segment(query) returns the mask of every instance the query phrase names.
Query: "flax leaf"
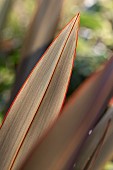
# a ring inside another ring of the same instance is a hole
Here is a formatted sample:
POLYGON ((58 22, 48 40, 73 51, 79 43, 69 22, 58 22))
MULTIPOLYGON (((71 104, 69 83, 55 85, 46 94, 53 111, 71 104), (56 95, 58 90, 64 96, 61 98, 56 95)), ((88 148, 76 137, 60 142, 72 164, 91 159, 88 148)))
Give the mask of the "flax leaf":
MULTIPOLYGON (((100 157, 101 160, 101 157, 99 156, 102 150, 103 153, 105 143, 106 143, 108 139, 112 133, 113 127, 113 107, 109 108, 105 115, 99 122, 93 130, 93 132, 89 136, 83 146, 76 162, 76 169, 79 170, 79 169, 83 170, 86 163, 87 163, 94 151, 102 137, 104 131, 105 131, 108 121, 111 120, 110 123, 110 125, 104 141, 103 146, 99 154, 98 153, 98 157, 100 157)), ((94 164, 99 161, 98 160, 99 158, 96 158, 96 159, 94 164)), ((105 155, 104 156, 105 158, 105 155)))
POLYGON ((24 170, 36 169, 45 170, 43 169, 50 170, 66 170, 73 169, 73 166, 77 167, 76 166, 76 164, 74 165, 78 152, 88 135, 89 130, 93 128, 94 125, 102 114, 103 110, 111 97, 113 88, 113 56, 106 65, 99 71, 93 75, 81 86, 77 92, 75 92, 64 108, 61 115, 51 130, 43 141, 35 147, 32 153, 32 154, 26 162, 23 167, 24 170))
POLYGON ((0 130, 0 166, 2 170, 11 169, 17 169, 24 161, 34 145, 39 142, 44 135, 52 125, 58 116, 64 100, 71 73, 74 60, 78 34, 79 22, 79 13, 77 16, 73 18, 71 22, 68 24, 54 41, 43 56, 39 62, 38 62, 26 81, 20 91, 12 105, 0 130))

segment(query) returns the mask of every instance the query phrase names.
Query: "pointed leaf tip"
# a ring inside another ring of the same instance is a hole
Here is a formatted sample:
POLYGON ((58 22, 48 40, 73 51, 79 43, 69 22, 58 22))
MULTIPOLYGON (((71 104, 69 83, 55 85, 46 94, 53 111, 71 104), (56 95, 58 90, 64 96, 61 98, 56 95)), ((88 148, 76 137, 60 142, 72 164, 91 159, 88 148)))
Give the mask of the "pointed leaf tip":
POLYGON ((17 169, 20 167, 34 147, 35 144, 40 142, 42 138, 58 117, 63 103, 66 95, 67 88, 69 83, 70 77, 72 71, 73 61, 75 56, 76 44, 78 36, 78 24, 79 23, 75 24, 79 17, 79 13, 61 32, 53 42, 37 64, 36 65, 19 92, 10 109, 0 131, 0 152, 2 156, 0 158, 0 165, 2 170, 9 169, 17 169))

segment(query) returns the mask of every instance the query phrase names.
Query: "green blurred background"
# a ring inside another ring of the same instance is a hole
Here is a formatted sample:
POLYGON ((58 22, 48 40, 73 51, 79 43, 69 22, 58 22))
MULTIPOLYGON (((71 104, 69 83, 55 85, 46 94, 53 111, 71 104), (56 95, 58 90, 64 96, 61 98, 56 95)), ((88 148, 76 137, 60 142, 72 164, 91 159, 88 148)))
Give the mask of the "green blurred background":
MULTIPOLYGON (((77 54, 70 84, 67 96, 69 96, 75 89, 79 85, 93 72, 103 63, 111 56, 113 48, 113 0, 64 0, 62 11, 59 24, 56 33, 55 37, 61 29, 65 26, 72 17, 74 17, 77 12, 80 12, 81 16, 80 23, 79 39, 78 43, 77 54)), ((12 7, 10 12, 6 23, 1 33, 1 38, 0 61, 0 123, 3 117, 2 112, 10 96, 11 88, 13 84, 15 77, 15 71, 17 67, 24 38, 26 33, 36 5, 36 0, 15 0, 12 7)), ((113 170, 112 163, 108 163, 105 168, 105 170, 113 170)), ((0 10, 2 9, 3 1, 5 0, 0 0, 0 10)))

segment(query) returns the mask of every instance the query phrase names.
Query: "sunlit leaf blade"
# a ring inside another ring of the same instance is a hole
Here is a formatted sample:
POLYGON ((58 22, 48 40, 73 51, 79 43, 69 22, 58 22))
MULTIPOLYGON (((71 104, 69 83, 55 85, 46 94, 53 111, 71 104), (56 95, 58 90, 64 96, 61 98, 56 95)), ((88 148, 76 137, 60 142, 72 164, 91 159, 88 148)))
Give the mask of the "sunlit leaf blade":
POLYGON ((112 133, 106 142, 103 146, 103 147, 100 153, 97 158, 98 158, 96 161, 93 169, 95 170, 96 167, 96 170, 100 170, 104 167, 106 162, 110 160, 112 160, 113 156, 113 133, 112 133))
MULTIPOLYGON (((92 160, 91 160, 90 159, 94 151, 98 145, 101 140, 103 134, 106 128, 109 121, 110 119, 110 124, 105 138, 102 145, 103 145, 101 149, 100 153, 98 153, 98 158, 97 156, 93 164, 93 168, 95 166, 96 162, 100 162, 100 158, 101 159, 103 158, 101 157, 106 157, 107 155, 105 156, 104 152, 105 148, 105 146, 104 146, 107 141, 110 137, 110 136, 113 132, 113 107, 109 109, 106 113, 104 117, 102 118, 94 129, 92 133, 89 136, 86 141, 83 145, 83 148, 82 148, 80 153, 76 161, 76 167, 75 169, 77 170, 82 169, 80 170, 85 170, 85 168, 84 168, 89 160, 90 160, 90 163, 89 166, 91 164, 92 160), (102 153, 100 157, 100 154, 102 151, 103 155, 103 156, 102 155, 102 153)), ((104 165, 105 162, 103 160, 102 164, 104 165)), ((94 168, 94 169, 98 170, 97 169, 97 168, 94 168)), ((113 143, 113 138, 112 141, 113 143)), ((108 145, 107 147, 109 147, 108 145)), ((108 148, 107 149, 108 151, 108 148)), ((113 153, 112 154, 113 156, 113 153)))
MULTIPOLYGON (((96 170, 94 169, 98 170, 102 169, 107 161, 111 160, 113 157, 113 119, 111 122, 110 130, 108 131, 110 131, 109 135, 106 140, 99 154, 98 155, 96 162, 95 162, 93 170, 96 170)), ((113 117, 113 106, 111 109, 112 113, 111 117, 113 117)))
POLYGON ((0 131, 0 166, 2 170, 10 169, 14 167, 16 170, 15 164, 20 165, 22 164, 22 158, 24 161, 26 155, 32 148, 35 143, 39 142, 44 135, 47 130, 51 127, 56 118, 57 118, 63 103, 67 89, 67 88, 72 70, 73 62, 75 55, 75 51, 77 42, 79 23, 79 13, 63 30, 48 49, 37 65, 35 67, 19 93, 16 98, 11 107, 5 121, 4 122, 0 131), (18 164, 19 160, 21 160, 21 164, 18 164), (16 156, 18 161, 15 163, 16 156))
POLYGON ((76 160, 77 153, 88 134, 88 132, 93 126, 96 122, 99 117, 102 113, 105 104, 109 101, 111 93, 113 86, 113 81, 112 77, 113 73, 113 57, 112 57, 105 67, 100 71, 96 73, 85 82, 79 89, 71 98, 68 102, 66 106, 65 106, 61 115, 51 130, 43 141, 36 147, 35 148, 32 154, 26 162, 23 167, 24 170, 36 169, 45 170, 43 169, 50 170, 68 170, 73 168, 74 161, 76 160))
MULTIPOLYGON (((23 46, 21 59, 20 64, 19 64, 15 82, 14 85, 11 95, 11 98, 8 105, 10 106, 15 97, 22 85, 25 81, 31 71, 35 65, 41 57, 45 51, 52 41, 55 33, 60 16, 60 13, 62 5, 63 0, 59 0, 59 4, 57 0, 51 0, 45 1, 47 0, 41 0, 39 4, 39 6, 36 10, 34 14, 33 19, 31 23, 25 39, 25 42, 23 46)), ((37 1, 36 4, 37 6, 37 1)))

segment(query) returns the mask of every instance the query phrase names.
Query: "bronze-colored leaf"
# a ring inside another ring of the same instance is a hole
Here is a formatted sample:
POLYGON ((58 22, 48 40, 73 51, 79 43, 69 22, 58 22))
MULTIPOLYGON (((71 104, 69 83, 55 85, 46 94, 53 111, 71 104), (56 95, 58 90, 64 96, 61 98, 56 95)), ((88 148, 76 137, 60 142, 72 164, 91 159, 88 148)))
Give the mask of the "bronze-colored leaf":
POLYGON ((69 24, 68 24, 54 41, 51 45, 38 63, 35 67, 25 83, 16 98, 12 105, 6 118, 1 128, 0 133, 0 166, 2 170, 11 169, 17 169, 24 161, 30 152, 35 143, 39 143, 40 140, 52 125, 58 116, 64 100, 66 94, 67 88, 72 70, 73 63, 75 55, 75 51, 77 42, 79 23, 79 13, 69 24))
POLYGON ((93 128, 93 126, 97 121, 100 116, 101 115, 104 108, 108 102, 112 94, 113 86, 113 57, 111 57, 111 58, 105 67, 98 72, 93 75, 87 80, 83 84, 75 94, 73 94, 73 95, 64 108, 62 113, 59 119, 58 119, 53 127, 46 137, 40 144, 35 147, 33 152, 23 167, 24 170, 28 170, 32 169, 34 170, 38 169, 42 170, 46 169, 47 170, 68 170, 73 168, 74 164, 74 162, 76 159, 77 154, 81 147, 84 142, 85 139, 88 135, 89 130, 93 128))
MULTIPOLYGON (((94 167, 95 163, 99 161, 99 156, 100 158, 101 160, 100 154, 102 150, 103 153, 104 147, 104 146, 106 142, 112 133, 113 129, 113 107, 111 108, 107 111, 105 115, 99 122, 93 130, 91 134, 89 134, 89 136, 83 146, 83 148, 82 148, 76 161, 76 170, 80 170, 79 169, 83 170, 86 168, 84 168, 87 163, 90 159, 94 151, 98 145, 98 144, 100 141, 106 128, 109 121, 110 120, 111 120, 110 123, 106 136, 103 142, 104 142, 101 150, 98 154, 94 163, 93 167, 94 167)), ((105 155, 104 153, 104 157, 106 157, 105 155)), ((97 170, 97 168, 95 169, 97 170)), ((93 170, 93 168, 92 169, 93 170)))
POLYGON ((99 153, 93 168, 93 170, 96 170, 94 169, 98 170, 102 169, 107 161, 111 160, 113 157, 113 107, 108 111, 111 112, 111 120, 112 118, 111 126, 110 126, 108 135, 106 141, 105 141, 101 150, 100 153, 99 153))

